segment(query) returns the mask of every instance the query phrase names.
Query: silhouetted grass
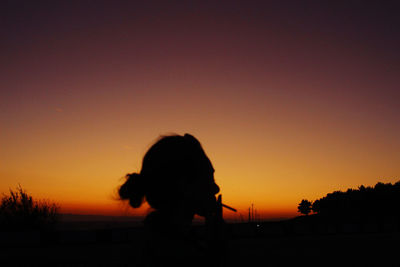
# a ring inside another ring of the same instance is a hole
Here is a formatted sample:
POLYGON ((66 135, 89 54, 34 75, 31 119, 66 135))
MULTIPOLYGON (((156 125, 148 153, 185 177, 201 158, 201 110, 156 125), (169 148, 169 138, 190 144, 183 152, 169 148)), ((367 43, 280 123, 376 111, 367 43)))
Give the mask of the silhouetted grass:
POLYGON ((0 205, 0 230, 18 230, 41 229, 47 229, 53 226, 58 221, 58 206, 54 203, 44 200, 35 200, 23 190, 20 184, 14 192, 11 188, 9 195, 3 195, 0 205))

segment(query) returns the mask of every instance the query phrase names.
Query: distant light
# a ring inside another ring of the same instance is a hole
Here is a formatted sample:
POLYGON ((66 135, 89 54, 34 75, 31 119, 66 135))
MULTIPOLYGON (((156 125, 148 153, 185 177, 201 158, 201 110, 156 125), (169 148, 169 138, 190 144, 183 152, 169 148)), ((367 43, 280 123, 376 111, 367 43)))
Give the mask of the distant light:
POLYGON ((258 224, 255 226, 260 227, 260 225, 258 224))

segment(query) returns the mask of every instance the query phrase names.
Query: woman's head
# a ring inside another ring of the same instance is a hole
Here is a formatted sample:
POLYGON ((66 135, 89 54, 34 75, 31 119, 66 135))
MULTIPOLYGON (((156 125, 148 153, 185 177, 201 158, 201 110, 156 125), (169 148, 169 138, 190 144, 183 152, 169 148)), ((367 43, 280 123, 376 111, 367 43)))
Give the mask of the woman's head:
POLYGON ((143 159, 142 166, 140 173, 127 174, 125 183, 120 187, 119 192, 121 199, 129 200, 132 207, 139 207, 145 199, 153 209, 170 211, 177 205, 184 205, 186 210, 190 210, 194 213, 203 216, 212 211, 215 207, 215 194, 219 192, 219 188, 214 181, 214 170, 199 141, 190 134, 186 134, 183 136, 177 135, 163 136, 148 150, 143 159))

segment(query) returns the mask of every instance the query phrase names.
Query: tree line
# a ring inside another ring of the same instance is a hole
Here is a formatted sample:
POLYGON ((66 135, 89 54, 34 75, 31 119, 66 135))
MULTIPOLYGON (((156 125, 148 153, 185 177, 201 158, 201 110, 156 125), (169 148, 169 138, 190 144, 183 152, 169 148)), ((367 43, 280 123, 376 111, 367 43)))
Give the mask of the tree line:
POLYGON ((356 189, 349 189, 344 192, 340 191, 336 191, 329 193, 325 196, 312 202, 304 198, 298 205, 298 211, 302 214, 307 215, 311 213, 318 214, 329 217, 334 217, 338 218, 343 217, 358 219, 364 219, 374 217, 381 218, 387 216, 400 216, 400 181, 393 183, 395 184, 378 182, 374 187, 361 185, 356 189))

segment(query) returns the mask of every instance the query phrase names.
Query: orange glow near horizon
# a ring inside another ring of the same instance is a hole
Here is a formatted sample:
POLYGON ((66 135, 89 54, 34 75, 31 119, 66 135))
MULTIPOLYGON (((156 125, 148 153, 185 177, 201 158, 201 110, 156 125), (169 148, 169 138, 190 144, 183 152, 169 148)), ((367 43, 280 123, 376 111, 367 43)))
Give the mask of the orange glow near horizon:
POLYGON ((297 204, 303 199, 315 200, 332 191, 385 182, 397 182, 400 178, 400 139, 399 42, 393 38, 391 17, 398 15, 381 11, 385 16, 376 21, 353 10, 351 5, 340 7, 340 17, 316 5, 300 11, 279 4, 262 6, 210 6, 206 3, 198 10, 191 6, 183 6, 177 9, 168 6, 155 10, 150 6, 109 7, 101 4, 94 6, 82 2, 82 6, 48 6, 30 5, 7 12, 5 19, 8 23, 3 35, 0 88, 0 193, 5 193, 19 184, 33 196, 57 202, 65 213, 121 215, 144 215, 148 210, 147 205, 134 211, 116 199, 116 191, 127 173, 140 171, 142 159, 147 150, 160 135, 191 133, 201 142, 215 169, 215 180, 219 184, 224 203, 238 209, 240 214, 225 211, 226 217, 247 219, 249 206, 253 203, 262 219, 297 216, 297 204))

